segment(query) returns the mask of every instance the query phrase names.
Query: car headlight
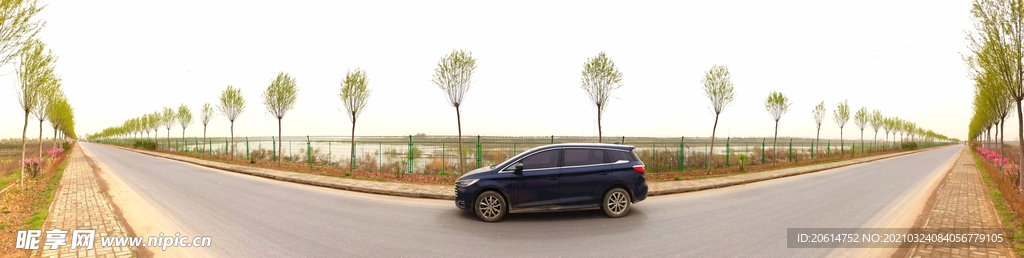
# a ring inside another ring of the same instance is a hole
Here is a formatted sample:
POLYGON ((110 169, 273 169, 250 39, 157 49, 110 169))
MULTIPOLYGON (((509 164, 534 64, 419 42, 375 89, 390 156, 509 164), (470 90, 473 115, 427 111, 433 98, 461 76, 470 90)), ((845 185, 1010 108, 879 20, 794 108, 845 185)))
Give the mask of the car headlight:
POLYGON ((459 188, 466 187, 467 187, 477 182, 480 179, 462 179, 456 181, 456 187, 461 187, 459 188))

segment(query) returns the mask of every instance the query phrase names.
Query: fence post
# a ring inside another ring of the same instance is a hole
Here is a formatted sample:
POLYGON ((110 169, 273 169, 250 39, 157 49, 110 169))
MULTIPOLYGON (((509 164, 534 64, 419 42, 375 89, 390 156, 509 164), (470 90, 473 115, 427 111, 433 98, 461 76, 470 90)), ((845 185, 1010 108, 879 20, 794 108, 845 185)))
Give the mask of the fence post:
POLYGON ((207 142, 208 146, 207 151, 208 149, 208 155, 211 155, 212 157, 212 141, 209 141, 207 142))
POLYGON ((621 138, 620 144, 624 144, 623 145, 625 144, 624 137, 623 135, 621 138))
POLYGON ((727 137, 726 149, 727 151, 726 150, 725 165, 727 167, 729 167, 730 163, 731 153, 730 145, 730 141, 731 137, 727 137))
POLYGON ((246 158, 247 160, 251 160, 250 154, 249 145, 248 137, 245 137, 246 145, 246 158))
POLYGON ((443 172, 447 172, 446 167, 446 146, 444 141, 442 141, 441 144, 442 150, 441 154, 442 160, 442 170, 443 172))
MULTIPOLYGON (((332 148, 332 146, 331 141, 328 141, 328 152, 329 150, 328 157, 328 163, 327 161, 328 166, 331 166, 331 162, 333 157, 332 148)), ((350 162, 353 163, 354 165, 354 162, 350 162)))
POLYGON ((792 137, 789 142, 788 160, 790 162, 792 162, 793 157, 792 146, 792 137))
POLYGON ((310 140, 308 134, 307 136, 307 149, 306 147, 307 153, 307 162, 309 167, 312 168, 312 162, 311 149, 311 145, 310 140))
POLYGON ((413 171, 413 163, 414 159, 413 154, 413 144, 412 135, 409 135, 408 140, 408 147, 407 158, 408 168, 407 173, 412 173, 413 171))
POLYGON ((830 140, 828 140, 827 145, 827 158, 830 158, 830 153, 831 149, 830 144, 830 140))
MULTIPOLYGON (((685 170, 685 147, 684 145, 685 137, 681 137, 681 140, 679 146, 679 161, 678 168, 681 172, 685 170)), ((623 138, 623 145, 624 143, 624 136, 623 138)))
POLYGON ((851 149, 851 158, 855 156, 856 148, 856 143, 855 140, 852 144, 851 149))
POLYGON ((229 142, 228 139, 225 139, 225 152, 229 157, 233 158, 232 153, 231 153, 229 148, 231 147, 229 142))
POLYGON ((272 136, 272 149, 273 147, 272 154, 273 162, 275 162, 276 163, 278 158, 277 157, 277 143, 276 139, 272 136))
POLYGON ((476 168, 478 168, 482 167, 482 151, 481 138, 478 134, 476 144, 476 168))
POLYGON ((199 152, 198 146, 199 146, 198 142, 198 138, 196 138, 195 140, 194 138, 195 144, 194 150, 196 153, 200 153, 199 152))
POLYGON ((178 143, 179 142, 175 141, 175 149, 176 151, 180 151, 180 149, 178 145, 178 143))
POLYGON ((382 142, 379 142, 378 161, 378 171, 379 173, 382 172, 382 157, 383 153, 382 146, 382 142))
POLYGON ((761 164, 765 164, 765 140, 763 137, 762 145, 761 162, 761 164))
POLYGON ((550 144, 554 144, 554 138, 552 134, 550 137, 550 144))
POLYGON ((812 140, 811 153, 811 159, 814 159, 816 143, 816 140, 812 140))

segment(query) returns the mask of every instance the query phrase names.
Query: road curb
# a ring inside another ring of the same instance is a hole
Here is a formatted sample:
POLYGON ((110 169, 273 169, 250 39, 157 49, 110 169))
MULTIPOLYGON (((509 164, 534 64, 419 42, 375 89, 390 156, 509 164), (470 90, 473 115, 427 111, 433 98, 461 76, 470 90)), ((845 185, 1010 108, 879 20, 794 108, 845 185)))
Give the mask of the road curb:
MULTIPOLYGON (((426 185, 391 182, 382 182, 334 177, 253 167, 223 163, 164 153, 135 149, 112 145, 104 144, 103 145, 142 154, 184 162, 201 166, 264 178, 309 185, 344 190, 376 194, 429 199, 455 200, 454 187, 436 185, 426 185), (258 170, 267 170, 273 173, 264 172, 258 170), (428 190, 424 188, 433 188, 428 190)), ((867 157, 854 160, 835 162, 796 168, 788 168, 791 172, 772 174, 781 170, 774 170, 715 178, 681 181, 657 182, 649 184, 670 184, 678 182, 686 182, 693 185, 649 190, 648 196, 657 196, 706 190, 746 184, 805 174, 913 154, 942 147, 938 146, 918 150, 867 157)))

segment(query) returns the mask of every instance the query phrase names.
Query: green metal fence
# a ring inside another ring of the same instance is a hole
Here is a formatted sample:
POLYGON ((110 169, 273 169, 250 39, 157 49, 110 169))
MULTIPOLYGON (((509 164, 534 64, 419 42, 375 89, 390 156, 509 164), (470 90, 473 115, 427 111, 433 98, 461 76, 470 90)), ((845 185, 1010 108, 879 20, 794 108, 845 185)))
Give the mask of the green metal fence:
MULTIPOLYGON (((256 161, 304 163, 312 167, 331 167, 343 170, 369 171, 386 173, 456 174, 459 163, 459 140, 454 136, 409 136, 356 137, 354 143, 347 137, 304 136, 300 137, 235 137, 233 145, 230 138, 172 138, 148 139, 156 142, 156 148, 162 151, 183 152, 220 156, 233 154, 236 158, 256 161)), ((829 139, 779 138, 773 147, 772 138, 716 138, 712 155, 708 155, 711 150, 711 139, 694 137, 665 138, 653 137, 619 137, 605 137, 602 142, 636 146, 634 152, 643 160, 651 173, 705 168, 710 164, 715 167, 737 166, 741 155, 746 155, 751 165, 788 162, 802 162, 854 157, 904 149, 900 142, 845 140, 841 145, 839 140, 829 139)), ((597 137, 551 136, 537 137, 462 136, 463 171, 500 163, 531 148, 554 143, 597 143, 597 137)), ((98 140, 103 143, 138 147, 137 143, 146 139, 134 138, 114 138, 98 140)), ((947 144, 938 142, 904 141, 905 148, 912 144, 919 148, 947 144)))

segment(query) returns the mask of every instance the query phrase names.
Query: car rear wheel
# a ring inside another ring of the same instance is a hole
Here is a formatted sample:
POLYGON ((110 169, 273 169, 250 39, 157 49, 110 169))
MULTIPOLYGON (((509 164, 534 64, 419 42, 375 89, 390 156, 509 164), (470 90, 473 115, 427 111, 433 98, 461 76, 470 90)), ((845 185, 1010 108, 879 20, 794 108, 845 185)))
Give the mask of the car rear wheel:
POLYGON ((507 214, 508 208, 507 203, 501 195, 493 191, 487 191, 482 193, 477 197, 473 207, 478 218, 486 222, 495 222, 499 221, 507 214))
POLYGON ((629 194, 623 188, 614 188, 606 193, 603 199, 602 208, 608 217, 617 218, 625 216, 629 211, 631 203, 629 194))

